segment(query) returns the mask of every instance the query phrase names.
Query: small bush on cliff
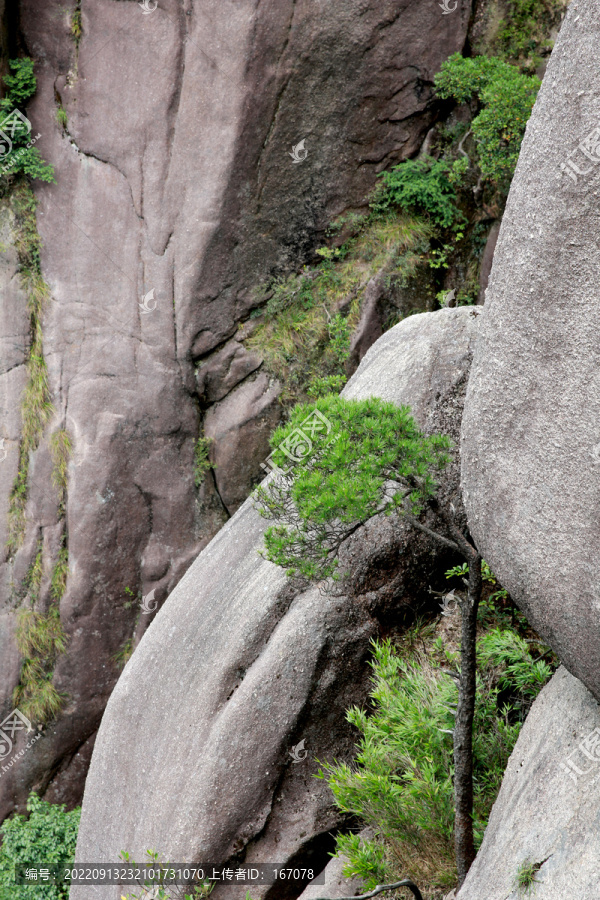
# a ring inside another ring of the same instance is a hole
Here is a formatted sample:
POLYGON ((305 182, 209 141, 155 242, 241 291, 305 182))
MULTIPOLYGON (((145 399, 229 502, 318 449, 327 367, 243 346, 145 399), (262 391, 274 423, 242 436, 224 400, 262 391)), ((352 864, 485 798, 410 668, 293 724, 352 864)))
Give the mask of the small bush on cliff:
POLYGON ((456 53, 444 62, 434 80, 438 97, 445 99, 451 98, 460 103, 473 102, 476 106, 476 113, 471 124, 472 132, 477 144, 478 163, 483 177, 493 182, 502 192, 507 192, 516 165, 523 136, 541 82, 537 77, 524 75, 515 67, 498 58, 479 57, 465 58, 456 53))
POLYGON ((28 817, 16 815, 4 822, 0 828, 3 839, 0 849, 0 900, 57 900, 68 900, 69 886, 60 884, 43 886, 39 883, 15 886, 15 866, 26 867, 42 863, 61 865, 70 865, 74 860, 80 813, 79 808, 66 812, 64 805, 55 805, 42 800, 32 792, 27 802, 28 817))
POLYGON ((16 110, 23 113, 26 103, 35 93, 37 85, 33 69, 33 59, 23 58, 8 61, 12 74, 6 75, 3 79, 6 90, 5 96, 0 102, 0 130, 6 132, 12 144, 7 144, 6 138, 2 138, 2 147, 6 147, 4 158, 0 160, 0 173, 4 175, 14 175, 20 172, 34 179, 50 182, 55 181, 53 167, 45 163, 36 147, 31 146, 32 137, 31 126, 17 118, 17 126, 5 125, 7 118, 16 110))
MULTIPOLYGON (((395 652, 389 642, 374 643, 372 713, 355 707, 348 712, 348 719, 361 733, 355 764, 324 764, 318 776, 327 778, 340 810, 357 816, 375 829, 375 839, 362 842, 356 834, 340 835, 337 840, 337 852, 348 856, 347 875, 361 875, 369 889, 407 874, 422 884, 447 890, 456 880, 452 842, 454 822, 452 736, 458 689, 443 667, 456 671, 457 655, 444 649, 440 637, 430 646, 428 655, 421 652, 404 657, 395 652)), ((477 848, 481 842, 491 807, 498 793, 505 768, 531 703, 551 676, 552 668, 543 660, 534 658, 526 641, 511 630, 495 628, 480 637, 477 644, 478 667, 474 727, 474 828, 477 848)))
POLYGON ((478 608, 481 594, 481 560, 476 547, 455 523, 453 507, 439 497, 437 478, 449 461, 450 439, 442 435, 426 435, 420 431, 408 409, 375 398, 352 402, 329 394, 312 405, 300 405, 293 410, 290 423, 274 432, 272 457, 276 466, 285 467, 293 459, 293 469, 272 479, 267 485, 256 489, 259 513, 277 523, 266 530, 264 556, 285 569, 288 575, 319 581, 340 579, 339 554, 342 544, 376 514, 397 515, 441 545, 461 555, 470 565, 467 597, 461 602, 461 668, 454 736, 454 836, 459 885, 463 882, 475 855, 473 830, 472 731, 476 685, 475 640, 478 608), (426 525, 420 515, 426 512, 430 515, 426 525))
POLYGON ((377 210, 387 210, 392 206, 427 215, 439 228, 449 228, 463 221, 464 217, 458 208, 456 192, 448 174, 448 166, 429 157, 412 160, 408 160, 388 171, 380 174, 384 188, 377 193, 373 206, 377 210))

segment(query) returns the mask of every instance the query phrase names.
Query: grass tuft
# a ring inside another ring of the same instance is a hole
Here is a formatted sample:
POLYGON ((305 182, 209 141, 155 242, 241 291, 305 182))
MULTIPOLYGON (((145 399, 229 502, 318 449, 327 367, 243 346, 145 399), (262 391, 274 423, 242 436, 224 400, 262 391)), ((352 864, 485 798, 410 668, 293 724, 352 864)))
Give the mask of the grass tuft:
POLYGON ((58 692, 52 683, 53 670, 57 657, 66 650, 68 639, 62 627, 58 606, 53 604, 48 613, 44 615, 32 609, 23 609, 18 612, 16 639, 18 650, 24 658, 22 665, 19 683, 13 692, 13 703, 20 711, 34 722, 43 723, 50 721, 61 709, 64 699, 58 692))

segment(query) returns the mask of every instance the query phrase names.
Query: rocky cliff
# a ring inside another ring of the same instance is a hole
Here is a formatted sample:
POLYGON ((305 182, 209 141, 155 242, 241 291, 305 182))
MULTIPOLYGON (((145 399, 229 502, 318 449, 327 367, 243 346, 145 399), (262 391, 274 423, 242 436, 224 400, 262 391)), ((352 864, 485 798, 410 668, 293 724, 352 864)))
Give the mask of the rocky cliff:
POLYGON ((0 781, 0 819, 22 802, 33 786, 55 801, 78 802, 99 722, 123 660, 152 618, 136 611, 137 597, 151 595, 159 607, 198 553, 244 500, 268 451, 268 436, 281 414, 277 401, 281 386, 261 368, 262 360, 241 347, 239 327, 257 302, 255 289, 274 273, 301 263, 336 214, 363 207, 379 170, 414 153, 437 113, 432 103, 432 80, 442 61, 465 43, 470 4, 463 0, 449 17, 427 0, 357 0, 335 5, 312 0, 245 0, 137 2, 24 0, 6 12, 11 24, 9 53, 34 57, 39 90, 28 110, 42 155, 55 166, 56 184, 36 187, 37 227, 42 240, 41 271, 51 294, 39 323, 53 413, 36 448, 22 455, 22 395, 31 348, 30 323, 14 249, 14 207, 5 199, 2 260, 4 344, 0 382, 5 458, 0 467, 0 541, 5 548, 14 484, 22 485, 22 526, 3 553, 0 569, 0 710, 9 712, 22 675, 22 653, 17 652, 17 608, 27 595, 42 615, 47 612, 56 576, 67 584, 60 598, 60 621, 68 640, 67 651, 45 669, 63 706, 34 751, 0 781), (201 481, 194 476, 197 441, 205 433, 214 439, 211 452, 219 467, 201 481), (57 483, 53 435, 71 448, 57 483), (197 383, 197 363, 207 363, 197 383))
MULTIPOLYGON (((324 598, 318 587, 294 588, 281 569, 259 556, 266 524, 248 499, 199 556, 148 629, 108 702, 87 780, 76 859, 118 859, 122 850, 141 860, 149 846, 159 850, 164 859, 261 862, 276 859, 287 864, 323 866, 332 847, 332 835, 342 822, 326 783, 313 779, 319 760, 352 756, 352 731, 344 715, 348 705, 365 697, 370 638, 398 627, 402 608, 416 603, 450 560, 445 550, 401 521, 377 517, 355 535, 346 551, 352 576, 343 596, 324 598), (306 758, 296 764, 290 749, 305 740, 306 758)), ((457 437, 479 310, 466 307, 410 317, 385 334, 369 351, 343 393, 350 400, 374 396, 411 407, 421 428, 457 437)), ((117 898, 119 888, 99 885, 72 888, 71 898, 117 898)), ((461 512, 456 455, 444 489, 461 512)), ((253 887, 254 895, 281 897, 281 888, 253 887)), ((227 888, 216 889, 225 898, 227 888)))

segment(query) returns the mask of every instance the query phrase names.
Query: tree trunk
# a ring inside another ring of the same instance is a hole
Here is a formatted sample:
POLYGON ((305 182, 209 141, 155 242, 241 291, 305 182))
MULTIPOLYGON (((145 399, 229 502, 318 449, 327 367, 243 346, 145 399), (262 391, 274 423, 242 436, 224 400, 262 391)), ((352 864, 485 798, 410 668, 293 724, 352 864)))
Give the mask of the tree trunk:
POLYGON ((454 785, 455 807, 455 850, 458 873, 458 883, 460 889, 475 857, 472 816, 473 812, 473 760, 472 735, 476 690, 476 636, 477 614, 482 589, 481 556, 469 559, 469 580, 467 597, 461 607, 461 670, 457 710, 454 733, 454 785))

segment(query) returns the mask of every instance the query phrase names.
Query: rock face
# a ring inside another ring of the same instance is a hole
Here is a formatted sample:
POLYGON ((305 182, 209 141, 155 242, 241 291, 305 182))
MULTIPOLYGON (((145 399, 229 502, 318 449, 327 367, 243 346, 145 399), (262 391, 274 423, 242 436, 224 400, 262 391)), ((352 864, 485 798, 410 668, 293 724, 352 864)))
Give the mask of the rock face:
POLYGON ((554 649, 565 666, 600 699, 600 571, 600 532, 597 510, 600 499, 600 348, 597 319, 597 272, 600 262, 596 223, 600 178, 599 157, 590 151, 600 101, 600 75, 591 60, 600 35, 600 8, 591 0, 575 0, 570 5, 526 133, 499 236, 486 297, 482 331, 475 354, 463 419, 462 482, 470 527, 481 553, 537 630, 554 649))
MULTIPOLYGON (((448 559, 423 535, 392 519, 376 519, 355 535, 344 552, 353 572, 346 596, 324 597, 317 588, 301 590, 287 582, 282 570, 258 556, 266 524, 248 499, 194 562, 146 632, 110 698, 98 736, 86 786, 76 859, 116 860, 123 849, 139 860, 150 846, 158 849, 167 860, 229 861, 237 856, 248 862, 271 860, 325 865, 339 819, 326 784, 311 777, 318 769, 317 759, 350 759, 354 739, 345 717, 345 708, 367 696, 369 641, 382 627, 397 628, 400 607, 415 602, 448 559), (294 762, 293 748, 304 740, 307 757, 294 762)), ((478 320, 476 310, 465 308, 412 316, 385 334, 367 354, 343 393, 353 399, 375 396, 410 405, 420 425, 458 435, 462 402, 478 320)), ((74 887, 71 900, 118 897, 118 887, 74 887)), ((458 505, 458 467, 455 460, 446 487, 458 505)), ((284 896, 275 888, 267 896, 284 896)))
POLYGON ((568 897, 594 898, 598 892, 598 861, 600 857, 600 834, 594 824, 598 819, 600 776, 600 756, 598 739, 600 732, 600 708, 591 694, 580 682, 561 667, 540 694, 532 707, 508 764, 500 792, 492 811, 482 846, 458 896, 458 900, 521 900, 525 893, 516 890, 516 876, 523 863, 541 864, 531 894, 537 900, 564 900, 568 897))
MULTIPOLYGON (((22 47, 35 58, 39 90, 28 111, 42 156, 55 166, 57 184, 36 188, 43 271, 53 296, 43 320, 44 347, 55 414, 29 464, 27 532, 17 555, 0 559, 0 604, 1 714, 9 713, 19 673, 11 621, 12 586, 23 580, 42 541, 45 579, 55 566, 61 534, 68 535, 69 577, 59 611, 71 643, 54 670, 54 686, 69 698, 65 709, 15 771, 0 778, 0 820, 35 787, 71 804, 80 801, 86 757, 119 670, 114 658, 143 627, 124 599, 153 591, 159 606, 200 550, 243 499, 259 469, 267 432, 265 391, 244 400, 257 417, 223 421, 223 407, 207 412, 212 403, 234 404, 230 391, 257 391, 255 361, 230 346, 197 386, 194 367, 208 355, 223 350, 256 301, 254 288, 286 264, 299 264, 336 214, 362 206, 379 170, 414 153, 433 119, 432 80, 442 61, 465 44, 470 0, 447 17, 429 0, 349 0, 341 5, 310 0, 204 0, 163 0, 149 3, 82 0, 80 41, 70 33, 75 0, 20 0, 22 47), (59 428, 67 428, 73 442, 65 520, 59 521, 47 438, 59 428), (205 415, 219 437, 211 453, 225 467, 194 488, 194 449, 205 415), (303 138, 308 155, 298 163, 289 154, 303 138), (66 128, 55 117, 60 107, 67 114, 66 128)), ((3 433, 9 453, 1 471, 1 531, 15 471, 27 325, 10 249, 2 258, 3 320, 12 339, 2 375, 3 433)))

